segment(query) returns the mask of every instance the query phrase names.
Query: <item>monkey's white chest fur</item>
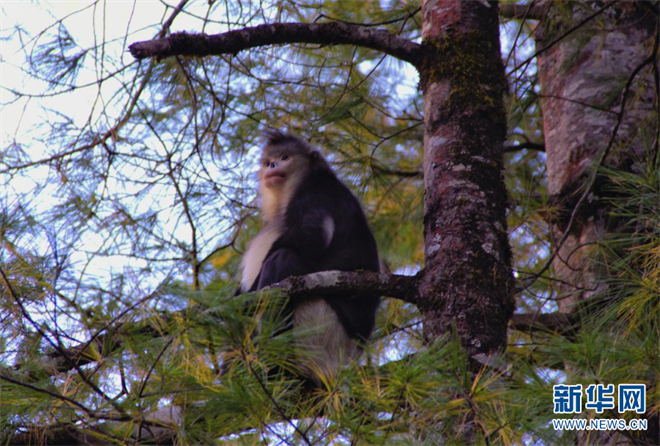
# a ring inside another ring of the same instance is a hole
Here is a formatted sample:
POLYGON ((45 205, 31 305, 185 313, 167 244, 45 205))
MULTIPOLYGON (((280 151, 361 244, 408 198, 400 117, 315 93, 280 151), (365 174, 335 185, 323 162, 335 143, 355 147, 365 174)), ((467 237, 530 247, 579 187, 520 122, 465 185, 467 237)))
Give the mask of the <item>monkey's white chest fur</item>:
POLYGON ((242 278, 241 283, 243 292, 249 291, 260 271, 265 258, 273 244, 280 235, 282 226, 281 222, 275 221, 271 221, 263 227, 254 239, 250 242, 242 260, 242 278))
MULTIPOLYGON (((252 286, 260 271, 264 261, 273 244, 281 234, 284 223, 280 221, 281 217, 269 221, 249 244, 243 257, 241 266, 242 270, 242 276, 241 283, 243 292, 248 291, 252 286)), ((322 234, 325 246, 329 246, 333 238, 335 225, 333 219, 328 215, 323 219, 322 226, 322 234)))

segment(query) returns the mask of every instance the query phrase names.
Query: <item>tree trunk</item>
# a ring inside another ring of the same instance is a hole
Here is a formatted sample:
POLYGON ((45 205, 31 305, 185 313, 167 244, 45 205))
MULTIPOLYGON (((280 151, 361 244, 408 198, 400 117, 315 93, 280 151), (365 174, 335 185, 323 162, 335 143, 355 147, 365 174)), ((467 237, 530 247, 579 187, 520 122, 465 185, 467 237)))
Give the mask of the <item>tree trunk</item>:
POLYGON ((487 355, 505 349, 507 323, 513 310, 512 279, 505 215, 506 193, 503 178, 503 144, 506 133, 506 115, 503 105, 506 84, 500 52, 497 3, 442 0, 438 1, 424 1, 422 7, 424 60, 420 67, 421 82, 424 93, 424 168, 425 208, 424 227, 426 268, 420 284, 419 308, 423 316, 425 336, 429 342, 455 329, 477 368, 487 355))
MULTIPOLYGON (((616 230, 617 223, 610 220, 607 205, 600 200, 601 179, 592 176, 593 168, 599 164, 635 172, 637 162, 644 161, 652 144, 650 136, 656 138, 657 115, 654 110, 656 88, 652 67, 657 36, 658 15, 642 2, 623 2, 607 4, 600 2, 563 2, 545 1, 544 6, 548 9, 536 31, 538 57, 550 201, 558 205, 561 211, 550 222, 557 255, 553 261, 556 277, 561 280, 560 295, 557 303, 561 312, 570 313, 579 302, 602 293, 606 288, 594 254, 598 243, 607 232, 616 230)), ((628 444, 632 441, 623 435, 599 432, 578 434, 579 444, 628 444)), ((648 444, 658 444, 657 417, 649 419, 648 444)))
MULTIPOLYGON (((560 311, 569 312, 575 304, 602 291, 604 287, 592 255, 606 228, 607 211, 599 200, 598 181, 575 212, 569 229, 568 224, 573 210, 585 188, 585 181, 594 165, 605 154, 605 164, 613 167, 634 169, 634 161, 644 159, 645 151, 644 130, 653 126, 654 82, 650 63, 632 80, 629 90, 625 88, 632 74, 652 53, 658 17, 638 3, 621 2, 603 11, 579 29, 560 40, 538 57, 538 71, 540 76, 549 191, 551 201, 560 205, 562 210, 551 223, 553 236, 558 243, 567 230, 567 238, 560 247, 553 265, 558 278, 562 280, 559 304, 560 311), (628 97, 621 117, 622 97, 625 92, 628 97)), ((548 10, 537 31, 537 49, 544 48, 592 15, 593 11, 587 11, 584 4, 557 2, 548 2, 548 10)), ((602 7, 602 3, 593 1, 594 12, 602 7)))

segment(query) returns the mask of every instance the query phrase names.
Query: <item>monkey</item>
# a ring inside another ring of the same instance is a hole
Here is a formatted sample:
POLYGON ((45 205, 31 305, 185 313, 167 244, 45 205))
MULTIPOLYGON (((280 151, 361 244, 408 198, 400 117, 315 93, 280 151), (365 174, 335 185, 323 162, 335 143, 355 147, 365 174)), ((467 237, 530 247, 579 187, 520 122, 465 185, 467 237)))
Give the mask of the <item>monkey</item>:
MULTIPOLYGON (((266 143, 260 159, 260 168, 258 172, 260 207, 264 224, 261 230, 249 243, 242 260, 241 292, 252 292, 279 282, 289 277, 330 270, 351 271, 362 270, 379 272, 379 257, 376 242, 358 199, 338 178, 320 152, 295 134, 271 131, 266 133, 266 143)), ((373 330, 380 296, 360 295, 327 296, 290 302, 287 311, 292 329, 303 333, 296 347, 310 353, 310 359, 304 358, 299 366, 306 378, 310 378, 318 385, 328 377, 335 376, 341 366, 360 355, 373 330)))

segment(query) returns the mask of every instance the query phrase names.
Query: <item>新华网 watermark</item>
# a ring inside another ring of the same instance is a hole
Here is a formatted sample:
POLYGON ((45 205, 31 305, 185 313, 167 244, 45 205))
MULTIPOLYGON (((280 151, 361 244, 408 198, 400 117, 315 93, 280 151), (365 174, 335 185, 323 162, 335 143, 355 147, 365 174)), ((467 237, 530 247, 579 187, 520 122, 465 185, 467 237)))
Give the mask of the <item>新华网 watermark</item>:
MULTIPOLYGON (((587 387, 584 392, 582 384, 572 385, 553 385, 553 413, 558 414, 573 414, 582 413, 583 407, 583 396, 586 396, 584 408, 588 410, 593 410, 600 415, 606 410, 617 409, 619 414, 630 412, 641 414, 646 411, 646 384, 618 384, 618 394, 613 384, 606 385, 602 384, 592 384, 587 387)), ((617 418, 603 419, 553 419, 552 423, 555 430, 647 430, 647 419, 636 419, 626 420, 617 418)))

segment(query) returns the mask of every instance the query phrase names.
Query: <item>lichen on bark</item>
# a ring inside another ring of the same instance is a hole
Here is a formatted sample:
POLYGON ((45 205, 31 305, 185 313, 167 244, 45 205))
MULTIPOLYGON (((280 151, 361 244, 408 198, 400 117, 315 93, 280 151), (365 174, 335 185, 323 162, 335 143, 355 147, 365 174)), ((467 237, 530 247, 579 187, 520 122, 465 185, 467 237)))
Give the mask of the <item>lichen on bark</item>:
POLYGON ((420 64, 421 85, 424 91, 425 135, 425 216, 426 270, 420 284, 420 310, 424 316, 426 337, 430 341, 454 329, 472 358, 482 354, 490 355, 505 348, 507 323, 513 310, 513 282, 505 220, 506 196, 503 179, 503 144, 506 133, 506 115, 503 104, 506 85, 499 47, 497 5, 486 7, 480 2, 443 1, 424 3, 433 10, 424 12, 425 19, 437 21, 424 29, 423 58, 420 64))

